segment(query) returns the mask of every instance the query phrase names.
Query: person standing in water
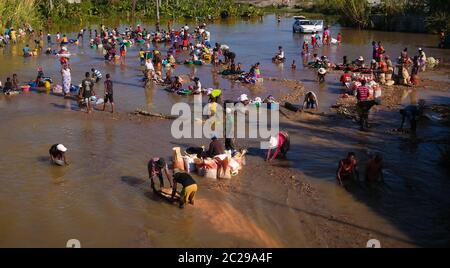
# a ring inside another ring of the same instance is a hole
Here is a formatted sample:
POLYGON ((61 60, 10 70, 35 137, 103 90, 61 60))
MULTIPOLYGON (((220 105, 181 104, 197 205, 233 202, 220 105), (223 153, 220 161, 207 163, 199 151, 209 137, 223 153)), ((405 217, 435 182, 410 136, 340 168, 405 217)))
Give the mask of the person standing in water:
POLYGON ((368 122, 368 118, 370 109, 373 105, 372 104, 368 102, 369 94, 369 89, 366 85, 366 81, 362 79, 361 84, 361 86, 360 86, 356 89, 357 93, 356 98, 357 96, 357 101, 358 101, 356 105, 357 106, 357 110, 360 120, 360 130, 364 130, 364 129, 369 127, 368 122))
POLYGON ((444 48, 445 46, 445 38, 446 40, 445 31, 443 30, 441 30, 439 34, 439 43, 438 48, 444 48))
POLYGON ((114 113, 114 108, 113 89, 113 82, 112 82, 110 74, 106 74, 106 79, 104 83, 104 91, 105 91, 103 107, 103 111, 105 111, 106 105, 109 102, 111 105, 111 113, 114 113))
POLYGON ((337 42, 338 46, 340 46, 342 41, 342 36, 340 32, 339 32, 337 36, 337 42))
POLYGON ((383 171, 383 159, 381 155, 382 154, 377 154, 369 160, 366 166, 365 178, 367 182, 385 181, 384 180, 383 171))
POLYGON ((67 150, 67 148, 62 144, 53 144, 49 150, 49 152, 50 158, 52 163, 60 166, 69 165, 67 161, 65 153, 67 150))
POLYGON ((84 99, 86 106, 86 111, 87 113, 91 113, 92 108, 92 104, 90 102, 91 97, 96 95, 95 94, 94 87, 94 83, 90 77, 90 73, 88 72, 85 73, 85 79, 82 81, 81 86, 82 84, 81 89, 79 95, 82 99, 84 99))
POLYGON ((358 163, 354 152, 349 152, 346 158, 339 161, 338 170, 337 168, 336 176, 339 183, 342 187, 344 185, 344 181, 359 179, 359 173, 357 167, 358 163))
POLYGON ((61 70, 62 79, 62 83, 63 87, 64 96, 68 96, 70 94, 71 80, 71 70, 68 64, 64 64, 61 70))

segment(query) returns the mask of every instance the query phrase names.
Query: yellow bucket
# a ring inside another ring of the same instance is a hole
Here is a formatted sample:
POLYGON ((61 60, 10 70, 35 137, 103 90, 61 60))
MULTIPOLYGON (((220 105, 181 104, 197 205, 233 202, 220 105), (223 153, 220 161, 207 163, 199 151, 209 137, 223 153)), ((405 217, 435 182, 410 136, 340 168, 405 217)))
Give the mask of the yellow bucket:
POLYGON ((44 83, 44 87, 48 90, 52 89, 51 88, 51 83, 49 81, 45 81, 44 83))

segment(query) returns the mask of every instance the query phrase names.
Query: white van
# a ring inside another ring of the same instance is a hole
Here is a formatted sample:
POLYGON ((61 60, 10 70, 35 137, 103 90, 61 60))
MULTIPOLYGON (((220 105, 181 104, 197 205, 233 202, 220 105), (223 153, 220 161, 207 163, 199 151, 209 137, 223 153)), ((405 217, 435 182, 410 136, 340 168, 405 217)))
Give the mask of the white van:
POLYGON ((307 33, 322 32, 324 27, 324 23, 323 20, 311 20, 307 19, 303 16, 294 16, 293 33, 298 33, 296 32, 303 33, 307 33))

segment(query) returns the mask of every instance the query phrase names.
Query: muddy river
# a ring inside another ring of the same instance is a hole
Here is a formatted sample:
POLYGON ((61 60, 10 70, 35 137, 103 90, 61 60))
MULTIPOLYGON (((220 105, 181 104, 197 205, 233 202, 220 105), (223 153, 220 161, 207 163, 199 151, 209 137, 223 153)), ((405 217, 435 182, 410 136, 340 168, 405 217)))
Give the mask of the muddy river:
MULTIPOLYGON (((421 122, 416 140, 406 136, 388 134, 387 130, 398 127, 400 118, 397 111, 378 106, 369 118, 374 124, 370 132, 359 133, 357 123, 333 115, 329 108, 335 103, 339 93, 338 74, 330 74, 324 84, 318 85, 313 71, 302 66, 301 47, 304 35, 291 33, 292 18, 285 18, 278 24, 274 16, 266 16, 262 20, 240 21, 208 25, 213 42, 229 44, 246 71, 253 63, 260 62, 263 77, 278 78, 253 88, 218 76, 212 66, 178 66, 174 74, 197 74, 204 87, 223 88, 225 98, 234 98, 245 92, 252 97, 278 96, 293 91, 279 79, 295 79, 318 94, 320 109, 325 115, 297 115, 293 118, 281 117, 281 127, 290 131, 292 146, 288 160, 265 164, 258 140, 238 140, 238 145, 250 147, 247 165, 242 173, 228 181, 213 181, 198 177, 199 189, 195 206, 182 210, 155 197, 151 192, 146 167, 147 160, 155 156, 170 157, 172 146, 208 145, 208 139, 173 139, 170 132, 171 121, 138 117, 127 114, 139 108, 168 114, 175 102, 193 102, 188 98, 170 95, 159 87, 144 89, 138 58, 138 47, 131 47, 125 60, 114 65, 104 63, 101 51, 89 48, 87 35, 82 46, 68 46, 72 54, 72 82, 78 84, 85 73, 93 67, 113 76, 117 114, 96 111, 91 115, 80 112, 75 102, 52 95, 31 93, 10 97, 0 95, 0 247, 64 247, 67 239, 80 239, 82 247, 364 247, 369 239, 379 239, 383 247, 407 247, 450 246, 450 180, 444 169, 437 165, 440 147, 436 141, 449 135, 449 128, 432 121, 421 122), (335 180, 336 163, 350 151, 354 151, 363 164, 374 151, 382 153, 385 160, 385 183, 378 185, 354 184, 346 188, 338 187, 335 180), (55 143, 64 143, 68 149, 69 166, 65 168, 50 166, 48 159, 48 148, 55 143), (275 65, 270 61, 280 44, 284 47, 288 60, 284 65, 275 65), (294 72, 290 67, 293 58, 298 64, 294 72)), ((362 56, 371 58, 371 40, 381 40, 388 54, 395 58, 405 46, 412 52, 422 46, 428 55, 450 61, 450 51, 435 49, 436 35, 363 31, 332 26, 332 34, 342 33, 343 45, 320 48, 317 52, 339 62, 345 54, 350 60, 362 56)), ((58 60, 54 57, 43 55, 26 59, 20 55, 24 42, 11 48, 0 49, 0 81, 17 72, 21 83, 34 79, 39 65, 56 83, 61 83, 58 60)), ((424 97, 429 103, 450 103, 450 94, 447 87, 439 90, 406 90, 398 103, 407 104, 424 97)), ((450 83, 448 70, 427 74, 430 78, 450 83)))

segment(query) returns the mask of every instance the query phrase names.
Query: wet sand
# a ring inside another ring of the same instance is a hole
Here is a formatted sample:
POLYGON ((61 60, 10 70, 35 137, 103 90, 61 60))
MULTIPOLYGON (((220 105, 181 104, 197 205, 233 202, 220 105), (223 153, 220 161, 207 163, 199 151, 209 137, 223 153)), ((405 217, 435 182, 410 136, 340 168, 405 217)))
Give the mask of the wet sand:
MULTIPOLYGON (((209 66, 191 69, 180 65, 179 73, 197 72, 204 85, 217 85, 224 88, 225 98, 234 98, 243 92, 253 96, 275 95, 281 99, 296 102, 306 89, 318 92, 321 114, 284 112, 280 126, 290 132, 292 147, 287 160, 279 160, 268 166, 263 160, 264 154, 258 149, 260 140, 238 140, 237 145, 250 149, 245 170, 233 179, 214 181, 197 177, 199 188, 196 205, 182 210, 152 195, 145 164, 153 156, 170 157, 172 146, 207 145, 208 139, 173 139, 170 133, 170 120, 130 115, 137 107, 167 114, 173 102, 192 100, 169 95, 158 87, 144 90, 139 81, 139 68, 131 50, 126 65, 105 65, 96 51, 72 48, 79 53, 73 64, 73 80, 78 82, 88 65, 113 73, 116 83, 117 114, 96 111, 89 115, 79 111, 72 101, 51 95, 32 93, 9 97, 0 95, 0 117, 2 124, 0 135, 0 184, 0 247, 63 247, 69 238, 78 238, 84 247, 365 247, 367 239, 378 238, 384 247, 449 246, 449 182, 443 170, 436 166, 438 146, 426 139, 445 137, 450 129, 435 122, 422 122, 418 134, 423 142, 414 142, 407 136, 385 134, 399 124, 398 110, 384 106, 372 113, 370 119, 375 124, 369 133, 357 132, 358 125, 329 111, 338 96, 337 74, 327 76, 327 83, 320 85, 316 83, 313 71, 300 67, 296 72, 271 64, 270 57, 278 42, 284 41, 288 56, 300 51, 301 37, 289 33, 288 22, 277 26, 270 16, 261 25, 243 22, 236 25, 211 25, 213 38, 228 40, 246 65, 261 60, 265 79, 262 87, 247 87, 214 75, 209 66), (363 164, 373 152, 382 152, 386 163, 385 185, 367 185, 361 181, 346 188, 338 187, 335 181, 336 162, 349 151, 355 151, 363 164), (266 52, 257 55, 252 47, 240 45, 243 34, 256 31, 269 31, 280 40, 263 46, 266 52), (63 142, 69 149, 69 167, 62 168, 49 165, 48 148, 55 142, 63 142)), ((44 65, 47 72, 58 78, 56 59, 43 56, 26 60, 5 52, 2 57, 11 61, 9 69, 0 69, 2 77, 12 72, 20 72, 22 79, 32 79, 37 65, 44 65)), ((417 36, 404 34, 393 40, 389 34, 344 30, 346 36, 359 35, 361 39, 386 38, 385 46, 396 51, 408 40, 418 40, 417 36)), ((400 99, 400 104, 410 103, 419 96, 435 103, 448 103, 449 91, 425 89, 400 99)), ((356 48, 370 52, 364 44, 345 39, 342 49, 324 48, 319 51, 338 59, 344 53, 357 57, 352 51, 356 48)), ((436 77, 445 80, 446 70, 436 77)), ((440 56, 448 59, 448 51, 440 56)))
MULTIPOLYGON (((39 95, 29 95, 27 100, 17 100, 13 105, 20 108, 6 107, 11 116, 2 123, 4 129, 21 127, 12 135, 2 132, 0 139, 7 142, 1 161, 1 177, 7 187, 3 188, 0 194, 3 200, 14 200, 14 211, 3 207, 1 218, 5 220, 1 233, 3 246, 60 246, 68 236, 79 238, 84 246, 151 246, 178 246, 207 247, 211 246, 228 247, 323 247, 346 246, 360 247, 373 236, 382 237, 386 246, 411 245, 406 238, 387 228, 377 232, 377 217, 361 205, 354 204, 349 211, 335 211, 330 207, 325 186, 309 180, 306 175, 286 163, 276 161, 273 166, 267 166, 258 152, 250 154, 244 172, 230 181, 209 181, 204 178, 198 178, 200 189, 195 207, 182 210, 160 200, 150 192, 150 187, 145 168, 146 162, 151 156, 160 155, 167 157, 172 146, 198 144, 199 141, 178 141, 170 138, 170 120, 150 120, 146 117, 138 117, 121 114, 112 115, 106 112, 96 112, 90 115, 81 112, 60 110, 48 104, 40 110, 40 114, 27 114, 28 107, 45 103, 39 95), (69 149, 69 167, 64 168, 50 166, 46 152, 50 144, 62 138, 69 149), (355 208, 364 211, 365 219, 363 224, 352 218, 355 208), (30 164, 33 174, 26 174, 30 164), (364 224, 369 218, 370 224, 364 224), (26 101, 27 107, 21 106, 26 101), (34 228, 29 228, 31 221, 34 228), (280 220, 289 217, 288 221, 280 220)), ((332 191, 345 199, 339 202, 346 203, 345 191, 338 188, 332 191)), ((254 141, 240 142, 242 146, 257 147, 254 141)), ((293 143, 302 138, 293 133, 293 143)), ((55 96, 44 96, 52 101, 58 101, 55 96)))

